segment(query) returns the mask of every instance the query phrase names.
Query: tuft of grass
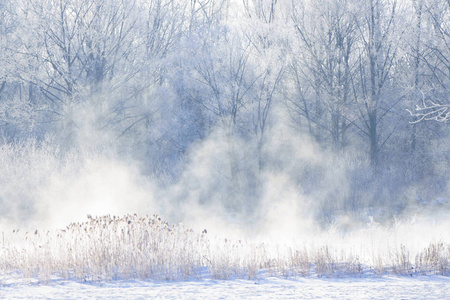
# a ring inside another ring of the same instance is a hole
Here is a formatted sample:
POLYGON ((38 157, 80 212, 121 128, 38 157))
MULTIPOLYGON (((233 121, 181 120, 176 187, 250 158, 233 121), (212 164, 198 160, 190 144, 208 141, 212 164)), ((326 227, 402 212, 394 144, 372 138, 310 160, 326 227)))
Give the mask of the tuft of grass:
POLYGON ((423 275, 431 274, 444 275, 449 275, 449 269, 450 246, 441 242, 432 243, 426 248, 416 255, 415 260, 415 273, 423 275))

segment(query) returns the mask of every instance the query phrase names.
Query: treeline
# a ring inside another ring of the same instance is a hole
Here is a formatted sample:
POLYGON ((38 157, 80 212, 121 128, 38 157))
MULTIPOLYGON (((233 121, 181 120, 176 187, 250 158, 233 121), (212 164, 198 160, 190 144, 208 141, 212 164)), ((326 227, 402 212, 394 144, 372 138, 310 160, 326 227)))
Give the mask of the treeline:
POLYGON ((5 144, 31 139, 50 141, 64 152, 75 148, 108 147, 123 156, 140 161, 143 173, 158 179, 160 184, 186 183, 202 202, 216 200, 232 211, 251 213, 266 193, 267 178, 283 174, 294 189, 318 202, 322 216, 329 216, 331 211, 379 205, 401 208, 413 199, 435 197, 444 193, 449 177, 449 133, 447 125, 426 120, 446 121, 450 84, 450 2, 445 0, 315 0, 188 0, 3 0, 0 4, 0 140, 5 144), (308 153, 317 151, 321 152, 320 158, 308 153))

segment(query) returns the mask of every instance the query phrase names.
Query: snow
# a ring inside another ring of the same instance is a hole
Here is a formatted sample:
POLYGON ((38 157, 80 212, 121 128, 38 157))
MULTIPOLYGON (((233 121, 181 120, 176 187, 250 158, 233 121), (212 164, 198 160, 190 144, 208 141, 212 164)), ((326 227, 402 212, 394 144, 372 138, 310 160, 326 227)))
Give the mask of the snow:
POLYGON ((172 282, 142 281, 116 281, 103 284, 82 283, 71 281, 53 280, 46 284, 35 282, 9 282, 0 287, 0 298, 15 299, 91 299, 95 298, 110 299, 247 299, 393 299, 450 299, 450 278, 441 276, 401 277, 394 277, 366 278, 318 278, 314 277, 302 278, 288 278, 270 277, 259 280, 245 280, 239 279, 218 281, 210 279, 198 281, 172 282))
MULTIPOLYGON (((338 299, 450 299, 449 236, 448 230, 450 223, 442 221, 448 214, 440 207, 440 217, 433 208, 413 220, 398 220, 388 227, 373 223, 345 234, 334 227, 295 245, 280 243, 274 239, 264 242, 224 239, 209 232, 200 234, 181 225, 171 226, 157 215, 152 217, 132 215, 117 217, 106 216, 93 218, 89 216, 86 222, 79 224, 72 223, 63 231, 43 231, 7 230, 3 233, 0 251, 0 299, 96 299, 338 299)), ((418 205, 417 210, 424 208, 418 205)))

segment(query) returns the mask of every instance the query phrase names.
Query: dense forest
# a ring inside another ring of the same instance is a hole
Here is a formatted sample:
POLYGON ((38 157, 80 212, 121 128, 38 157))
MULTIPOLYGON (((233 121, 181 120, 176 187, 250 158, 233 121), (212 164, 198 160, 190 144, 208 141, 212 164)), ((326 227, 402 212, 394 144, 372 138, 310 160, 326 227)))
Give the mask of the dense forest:
MULTIPOLYGON (((290 207, 300 214, 305 211, 324 222, 332 222, 342 214, 390 216, 401 214, 406 207, 449 196, 450 162, 450 110, 450 0, 29 0, 1 0, 0 9, 0 214, 11 218, 31 216, 37 211, 45 211, 50 204, 39 199, 52 198, 63 208, 69 181, 82 177, 98 186, 97 177, 84 176, 88 159, 116 161, 124 170, 133 165, 131 179, 118 170, 116 180, 126 184, 129 180, 156 193, 154 203, 167 208, 169 203, 188 209, 192 205, 217 208, 238 219, 252 220, 269 210, 282 215, 290 212, 290 207), (53 185, 53 193, 48 192, 49 183, 53 185)), ((130 203, 124 198, 124 208, 130 203)))

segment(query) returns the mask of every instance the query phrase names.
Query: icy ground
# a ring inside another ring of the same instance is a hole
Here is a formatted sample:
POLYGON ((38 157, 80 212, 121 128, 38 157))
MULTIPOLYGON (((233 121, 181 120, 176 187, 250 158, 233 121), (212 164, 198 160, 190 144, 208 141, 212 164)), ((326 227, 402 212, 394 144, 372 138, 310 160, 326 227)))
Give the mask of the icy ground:
POLYGON ((47 284, 6 282, 0 288, 0 298, 5 299, 450 299, 450 278, 439 276, 415 277, 350 278, 338 279, 300 278, 296 279, 268 278, 261 280, 225 280, 221 281, 211 280, 180 282, 121 281, 98 285, 78 283, 73 281, 62 281, 54 280, 47 284))

